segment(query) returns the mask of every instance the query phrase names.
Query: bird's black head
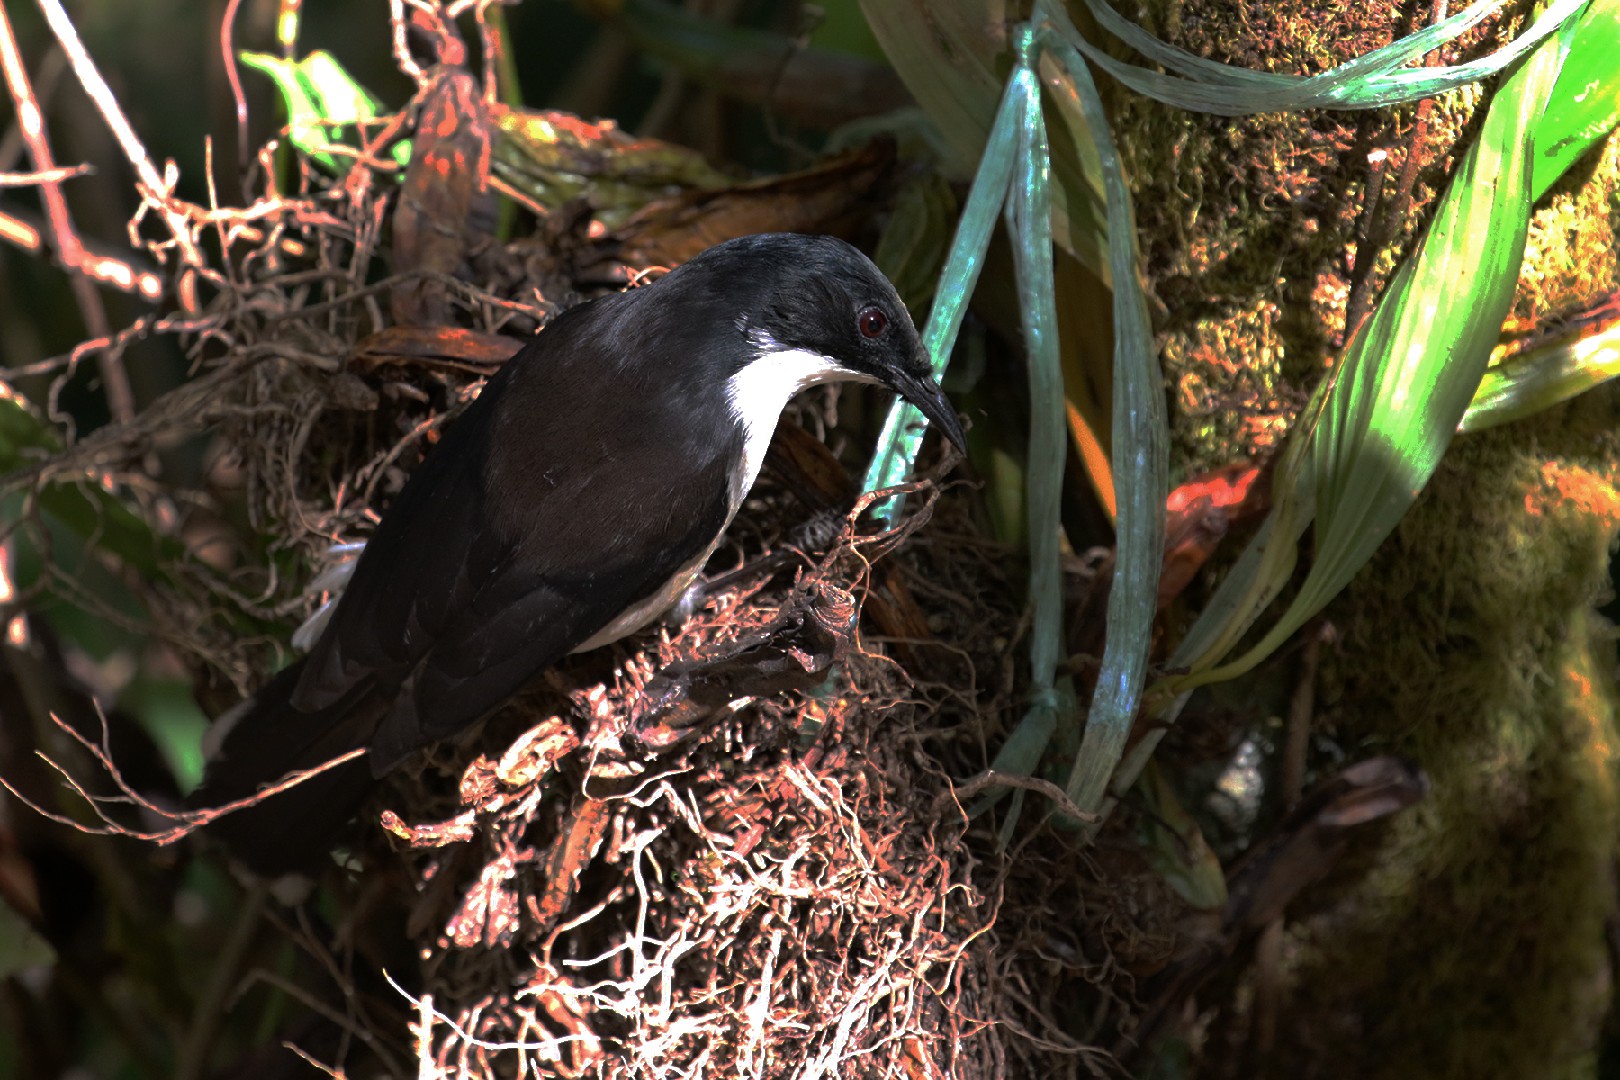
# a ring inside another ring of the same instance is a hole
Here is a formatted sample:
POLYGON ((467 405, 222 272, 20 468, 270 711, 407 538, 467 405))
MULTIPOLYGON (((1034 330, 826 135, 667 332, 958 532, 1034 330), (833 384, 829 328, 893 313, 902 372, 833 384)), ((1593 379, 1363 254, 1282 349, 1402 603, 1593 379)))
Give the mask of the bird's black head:
POLYGON ((761 234, 732 240, 708 249, 677 271, 693 286, 698 278, 726 283, 745 344, 738 362, 751 376, 734 385, 785 385, 791 392, 819 382, 845 380, 882 383, 912 403, 960 449, 965 445, 959 420, 934 379, 912 319, 892 284, 862 252, 843 241, 830 237, 793 234, 761 234))

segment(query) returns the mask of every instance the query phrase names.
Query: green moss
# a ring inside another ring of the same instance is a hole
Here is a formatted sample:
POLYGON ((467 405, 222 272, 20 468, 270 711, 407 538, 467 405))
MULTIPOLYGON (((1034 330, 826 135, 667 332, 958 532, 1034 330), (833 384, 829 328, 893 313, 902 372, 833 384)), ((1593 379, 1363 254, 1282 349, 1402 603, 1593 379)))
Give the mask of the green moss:
MULTIPOLYGON (((1322 733, 1355 756, 1394 752, 1417 761, 1434 782, 1430 799, 1371 834, 1288 927, 1285 1008, 1262 1075, 1280 1077, 1591 1077, 1595 1044, 1611 999, 1605 923, 1616 911, 1614 868, 1620 838, 1613 635, 1595 610, 1609 588, 1609 553, 1620 527, 1620 392, 1609 387, 1531 421, 1458 441, 1416 508, 1329 614, 1345 637, 1321 675, 1322 733)), ((1371 264, 1369 300, 1415 243, 1486 98, 1478 87, 1432 101, 1415 140, 1416 106, 1375 113, 1219 118, 1188 115, 1118 92, 1110 102, 1133 188, 1157 336, 1169 382, 1175 466, 1188 473, 1272 449, 1338 351, 1358 260, 1371 264), (1381 187, 1386 214, 1413 144, 1421 156, 1410 201, 1399 220, 1368 224, 1370 195, 1381 187), (1368 158, 1386 152, 1382 182, 1368 158)), ((1308 72, 1368 51, 1409 30, 1411 10, 1364 5, 1255 4, 1207 0, 1153 0, 1120 10, 1184 49, 1252 68, 1308 72)), ((1516 313, 1544 322, 1581 309, 1617 286, 1620 156, 1613 141, 1544 198, 1532 225, 1516 313)), ((1486 24, 1445 56, 1452 62, 1512 35, 1527 4, 1504 24, 1486 24)), ((1235 993, 1217 1022, 1238 1032, 1251 987, 1235 993)), ((1213 1048, 1201 1075, 1233 1075, 1213 1048)))
POLYGON ((1620 527, 1620 395, 1610 388, 1530 423, 1460 441, 1417 507, 1333 612, 1346 640, 1325 676, 1322 697, 1342 740, 1420 762, 1433 781, 1432 795, 1345 868, 1335 901, 1292 928, 1291 1009, 1279 1027, 1285 1042, 1270 1075, 1289 1076, 1307 1060, 1323 1075, 1352 1077, 1566 1077, 1594 1075, 1594 1049, 1610 993, 1605 923, 1615 909, 1613 867, 1619 830, 1613 634, 1593 608, 1609 591, 1609 553, 1620 527))
POLYGON ((1527 239, 1524 268, 1514 314, 1521 318, 1539 319, 1588 307, 1620 288, 1617 233, 1620 228, 1620 139, 1611 136, 1600 149, 1576 165, 1543 199, 1533 215, 1527 239))
MULTIPOLYGON (((1417 105, 1362 113, 1322 112, 1229 118, 1188 114, 1116 89, 1110 104, 1133 195, 1161 354, 1174 397, 1171 415, 1173 447, 1189 473, 1272 451, 1341 345, 1348 299, 1359 277, 1366 299, 1372 300, 1420 234, 1485 95, 1471 87, 1429 102, 1420 135, 1416 130, 1417 105), (1403 165, 1415 148, 1419 161, 1409 199, 1397 197, 1403 165)), ((1324 6, 1299 0, 1263 5, 1214 0, 1150 0, 1138 10, 1120 9, 1166 40, 1202 56, 1259 70, 1314 73, 1379 48, 1412 29, 1406 9, 1374 5, 1324 6)), ((1488 21, 1445 53, 1452 62, 1510 36, 1518 20, 1488 21)))
MULTIPOLYGON (((1332 343, 1335 283, 1342 308, 1343 276, 1354 237, 1367 151, 1394 136, 1375 137, 1395 121, 1389 115, 1313 114, 1222 118, 1187 113, 1121 92, 1111 104, 1133 195, 1161 353, 1172 390, 1172 436, 1175 449, 1190 473, 1270 450, 1322 372, 1332 343)), ((1324 20, 1320 6, 1292 2, 1263 6, 1196 1, 1147 3, 1145 11, 1122 10, 1168 41, 1209 58, 1263 70, 1313 72, 1391 41, 1400 16, 1351 4, 1324 20)))

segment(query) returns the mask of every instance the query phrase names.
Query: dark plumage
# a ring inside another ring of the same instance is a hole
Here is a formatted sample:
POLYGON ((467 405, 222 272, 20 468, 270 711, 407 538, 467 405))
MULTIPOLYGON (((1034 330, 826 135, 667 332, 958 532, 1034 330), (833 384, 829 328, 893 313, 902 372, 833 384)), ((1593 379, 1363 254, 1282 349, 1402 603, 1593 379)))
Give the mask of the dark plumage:
POLYGON ((698 572, 751 485, 782 407, 793 393, 816 382, 853 379, 887 384, 914 402, 959 445, 961 427, 932 379, 911 320, 887 279, 857 250, 832 238, 775 234, 742 238, 713 247, 652 285, 585 303, 556 317, 493 377, 401 491, 368 543, 334 614, 309 655, 279 674, 237 711, 193 803, 209 807, 242 798, 293 770, 309 768, 362 745, 367 754, 209 827, 251 867, 271 873, 301 865, 325 850, 378 778, 415 750, 468 728, 564 655, 632 632, 671 606, 698 572))

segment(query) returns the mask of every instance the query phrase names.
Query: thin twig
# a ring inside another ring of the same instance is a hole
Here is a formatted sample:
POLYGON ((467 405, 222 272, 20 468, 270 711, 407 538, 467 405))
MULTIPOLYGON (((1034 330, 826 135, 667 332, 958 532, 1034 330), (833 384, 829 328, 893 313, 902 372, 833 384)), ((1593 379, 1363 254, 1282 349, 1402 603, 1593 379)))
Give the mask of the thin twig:
MULTIPOLYGON (((1352 282, 1346 308, 1344 339, 1348 345, 1372 311, 1372 274, 1379 253, 1395 239, 1411 208, 1412 197, 1428 137, 1428 120, 1433 107, 1433 98, 1424 98, 1418 103, 1395 193, 1386 206, 1383 200, 1383 188, 1386 178, 1387 152, 1376 151, 1366 204, 1367 222, 1363 236, 1358 244, 1352 282)), ((1448 10, 1447 0, 1432 0, 1431 24, 1443 20, 1448 10)), ((1443 62, 1440 51, 1436 50, 1425 57, 1424 66, 1433 67, 1443 62)))
POLYGON ((89 55, 59 0, 38 0, 48 24, 62 46, 77 77, 119 143, 149 197, 157 202, 172 231, 186 266, 202 266, 204 259, 186 226, 184 217, 170 205, 171 186, 159 173, 102 76, 89 55))
MULTIPOLYGON (((137 261, 99 252, 81 240, 82 259, 79 271, 97 283, 139 296, 154 303, 161 299, 165 281, 158 273, 142 267, 137 261)), ((42 253, 45 249, 44 236, 39 227, 26 217, 0 211, 0 240, 30 253, 42 253)), ((8 373, 15 376, 18 369, 12 368, 8 373)))
MULTIPOLYGON (((43 113, 54 99, 55 91, 67 69, 66 58, 60 47, 50 47, 33 74, 34 91, 43 113)), ((14 123, 0 140, 0 171, 10 171, 20 159, 26 148, 20 127, 14 123)))
POLYGON ((251 163, 251 154, 248 139, 248 109, 234 50, 234 28, 241 0, 227 0, 227 5, 221 20, 219 42, 222 61, 233 100, 236 125, 239 175, 245 178, 251 163))
POLYGON ((347 1075, 342 1069, 329 1066, 317 1060, 309 1053, 290 1041, 283 1041, 281 1045, 286 1049, 303 1060, 314 1068, 324 1073, 335 1080, 346 1080, 347 1075))
POLYGON ((16 187, 52 184, 75 177, 93 174, 95 170, 91 165, 85 164, 74 166, 64 166, 24 173, 0 172, 0 187, 16 187))
POLYGON ((405 0, 390 0, 390 21, 392 33, 392 43, 395 60, 400 70, 420 86, 426 78, 425 72, 410 55, 408 40, 408 20, 404 12, 405 0))
POLYGON ((1063 788, 1054 783, 1037 777, 1025 776, 991 770, 986 770, 940 796, 942 801, 953 797, 958 800, 969 798, 990 789, 1004 787, 1028 790, 1045 795, 1053 801, 1064 815, 1082 823, 1090 824, 1102 820, 1099 815, 1084 811, 1068 797, 1063 788))
POLYGON ((276 782, 247 797, 206 809, 178 811, 155 804, 128 784, 112 760, 108 746, 106 716, 102 715, 102 738, 99 746, 52 712, 51 720, 88 753, 122 794, 114 796, 94 796, 63 766, 41 751, 36 752, 40 759, 59 775, 65 785, 85 802, 102 822, 100 826, 88 825, 67 816, 49 811, 25 796, 0 776, 0 788, 43 817, 88 835, 115 835, 154 843, 163 846, 174 843, 226 814, 260 803, 311 778, 363 755, 368 750, 362 747, 327 761, 313 768, 289 772, 276 782), (128 827, 113 820, 102 807, 115 804, 131 805, 160 819, 175 822, 170 828, 145 830, 128 827))
POLYGON ((0 239, 26 251, 39 252, 43 250, 43 235, 37 227, 21 219, 0 211, 0 239))
MULTIPOLYGON (((39 184, 46 208, 51 236, 60 259, 67 272, 87 331, 93 336, 106 336, 110 330, 105 308, 93 282, 80 271, 86 259, 58 179, 44 179, 39 184)), ((17 114, 18 122, 37 173, 48 176, 58 171, 44 126, 43 115, 28 78, 8 15, 0 6, 0 61, 17 114)), ((104 353, 98 364, 112 417, 119 422, 127 422, 134 417, 133 393, 119 357, 104 353)), ((67 49, 70 62, 74 55, 67 49)))

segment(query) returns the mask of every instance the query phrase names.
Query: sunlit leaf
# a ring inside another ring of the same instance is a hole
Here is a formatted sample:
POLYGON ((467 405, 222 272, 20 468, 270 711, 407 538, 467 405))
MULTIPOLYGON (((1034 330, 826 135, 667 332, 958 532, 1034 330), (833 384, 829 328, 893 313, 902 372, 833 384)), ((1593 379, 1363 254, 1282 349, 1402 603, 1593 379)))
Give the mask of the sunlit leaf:
POLYGON ((1612 322, 1598 332, 1549 342, 1488 369, 1460 426, 1463 432, 1479 431, 1529 416, 1573 397, 1620 375, 1620 321, 1612 322))
POLYGON ((1580 18, 1574 30, 1566 60, 1551 93, 1548 105, 1535 128, 1536 150, 1531 188, 1533 200, 1538 200, 1574 162, 1620 123, 1620 79, 1615 76, 1620 60, 1620 0, 1595 0, 1580 18))
MULTIPOLYGON (((353 79, 332 55, 318 49, 297 62, 272 55, 245 51, 239 54, 242 63, 269 76, 279 88, 289 120, 290 141, 318 165, 340 175, 350 167, 354 158, 340 149, 358 150, 359 145, 346 142, 343 137, 356 125, 376 119, 380 102, 353 79)), ((403 167, 411 160, 408 142, 396 142, 390 151, 395 162, 403 167)))
POLYGON ((1535 129, 1563 60, 1563 37, 1545 43, 1493 98, 1478 138, 1463 157, 1418 253, 1395 276, 1378 308, 1350 345, 1305 444, 1309 483, 1277 486, 1271 520, 1172 659, 1172 666, 1191 670, 1167 682, 1178 690, 1242 674, 1268 655, 1344 587, 1403 516, 1435 469, 1480 381, 1514 295, 1530 212, 1535 129), (1275 593, 1313 502, 1317 532, 1316 559, 1294 602, 1247 654, 1223 667, 1212 667, 1257 613, 1252 599, 1275 593))
MULTIPOLYGON (((1534 142, 1581 0, 1555 0, 1519 38, 1486 57, 1457 66, 1413 67, 1415 61, 1475 26, 1501 5, 1485 2, 1330 72, 1307 77, 1246 71, 1192 56, 1151 38, 1096 0, 1086 0, 1100 24, 1170 71, 1168 75, 1117 61, 1081 38, 1060 6, 1036 4, 1047 53, 1041 68, 1048 90, 1094 139, 1083 140, 1088 165, 1077 192, 1106 190, 1111 245, 1105 270, 1115 285, 1116 338, 1113 467, 1118 492, 1121 560, 1110 599, 1105 656, 1082 747, 1069 782, 1069 795, 1085 810, 1101 804, 1140 700, 1162 551, 1165 445, 1161 380, 1136 277, 1133 226, 1102 112, 1081 53, 1127 85, 1161 101, 1222 115, 1304 108, 1367 108, 1415 100, 1482 79, 1539 50, 1498 92, 1480 136, 1459 166, 1416 261, 1398 271, 1377 311, 1350 345, 1335 381, 1321 391, 1278 472, 1281 493, 1271 517, 1170 663, 1186 672, 1164 683, 1157 697, 1248 670, 1338 592, 1391 530, 1432 473, 1482 375, 1500 320, 1513 296, 1535 176, 1534 142), (1286 583, 1298 559, 1298 542, 1315 521, 1317 556, 1297 600, 1248 655, 1214 670, 1286 583)), ((1001 32, 1015 40, 1035 25, 987 30, 980 4, 965 0, 929 7, 875 4, 865 5, 887 49, 916 95, 960 149, 984 140, 979 172, 1001 168, 1018 115, 1009 108, 1026 63, 1016 62, 987 128, 986 75, 1005 52, 1001 32)), ((1037 666, 1036 706, 997 761, 1033 766, 1050 733, 1037 666)), ((916 446, 891 429, 868 481, 901 477, 916 446)), ((938 295, 964 303, 975 278, 947 264, 938 295)), ((1159 738, 1156 732, 1136 748, 1119 777, 1128 783, 1159 738)), ((929 341, 936 362, 955 335, 954 320, 937 324, 950 335, 929 341)), ((1570 125, 1586 133, 1602 110, 1597 103, 1570 125)), ((1014 241, 1028 266, 1028 237, 1014 241)), ((1019 167, 1029 166, 1026 139, 1019 167)))

